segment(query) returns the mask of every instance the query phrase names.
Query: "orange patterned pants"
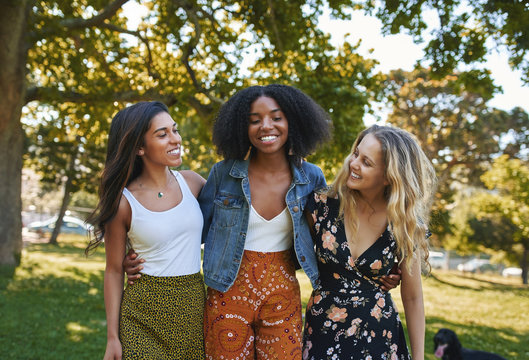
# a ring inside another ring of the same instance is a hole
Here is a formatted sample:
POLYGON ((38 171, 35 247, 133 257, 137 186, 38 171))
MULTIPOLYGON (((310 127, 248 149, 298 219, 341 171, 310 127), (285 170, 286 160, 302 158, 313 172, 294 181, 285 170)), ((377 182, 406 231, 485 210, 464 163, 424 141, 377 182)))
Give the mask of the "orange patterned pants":
POLYGON ((302 324, 300 290, 290 252, 290 251, 264 253, 252 251, 245 251, 236 281, 226 294, 208 287, 207 293, 204 327, 206 359, 301 359, 302 324))

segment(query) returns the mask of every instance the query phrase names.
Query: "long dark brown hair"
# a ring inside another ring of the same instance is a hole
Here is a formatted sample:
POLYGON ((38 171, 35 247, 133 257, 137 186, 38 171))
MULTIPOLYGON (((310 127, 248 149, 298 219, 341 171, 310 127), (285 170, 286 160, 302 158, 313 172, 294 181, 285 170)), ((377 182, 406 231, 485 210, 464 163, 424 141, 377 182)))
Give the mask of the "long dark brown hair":
POLYGON ((143 169, 143 161, 137 154, 144 141, 144 137, 150 126, 152 118, 162 112, 169 112, 167 106, 160 102, 155 101, 151 102, 140 102, 119 111, 112 120, 109 132, 107 154, 104 168, 102 173, 99 191, 99 201, 97 207, 87 220, 90 223, 94 224, 94 229, 91 234, 91 239, 85 251, 87 255, 102 243, 105 233, 105 226, 116 214, 124 187, 140 175, 143 169))

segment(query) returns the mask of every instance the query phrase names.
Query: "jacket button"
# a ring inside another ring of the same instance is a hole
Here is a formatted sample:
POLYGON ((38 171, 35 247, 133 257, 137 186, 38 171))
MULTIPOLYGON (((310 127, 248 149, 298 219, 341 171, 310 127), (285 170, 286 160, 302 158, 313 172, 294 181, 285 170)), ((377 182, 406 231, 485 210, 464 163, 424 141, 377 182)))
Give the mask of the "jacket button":
POLYGON ((300 258, 301 262, 305 262, 305 257, 304 256, 300 256, 302 257, 300 258))
POLYGON ((225 206, 229 205, 229 200, 227 199, 226 198, 223 202, 223 203, 225 206))
POLYGON ((299 211, 299 207, 297 206, 296 205, 293 209, 294 212, 298 212, 299 211))

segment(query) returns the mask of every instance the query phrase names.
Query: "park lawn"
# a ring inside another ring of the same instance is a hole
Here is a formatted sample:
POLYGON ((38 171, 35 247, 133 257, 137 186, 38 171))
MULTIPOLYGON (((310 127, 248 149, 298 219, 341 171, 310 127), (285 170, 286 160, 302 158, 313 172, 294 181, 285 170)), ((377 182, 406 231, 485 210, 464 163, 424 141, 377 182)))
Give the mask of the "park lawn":
MULTIPOLYGON (((104 252, 100 250, 87 259, 83 252, 87 240, 77 236, 60 236, 58 246, 41 243, 28 244, 23 251, 22 265, 18 267, 13 278, 0 278, 0 310, 2 317, 0 324, 0 341, 1 357, 7 359, 102 359, 106 343, 105 315, 103 297, 104 252)), ((426 359, 434 359, 432 337, 439 328, 446 327, 456 331, 465 347, 497 352, 508 359, 529 359, 529 313, 529 287, 520 285, 520 279, 504 279, 500 277, 480 275, 464 276, 454 272, 437 272, 423 280, 427 328, 426 339, 426 359)), ((302 272, 297 272, 302 290, 303 306, 307 303, 311 290, 309 281, 302 272)), ((392 291, 397 306, 402 311, 399 293, 398 289, 392 291)))

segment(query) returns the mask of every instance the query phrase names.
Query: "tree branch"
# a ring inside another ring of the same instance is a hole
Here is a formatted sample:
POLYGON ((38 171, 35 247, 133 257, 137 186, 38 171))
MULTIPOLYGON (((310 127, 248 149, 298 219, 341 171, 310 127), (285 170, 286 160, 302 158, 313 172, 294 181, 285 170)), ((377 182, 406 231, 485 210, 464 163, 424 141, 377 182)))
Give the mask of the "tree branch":
POLYGON ((267 2, 269 7, 268 12, 270 16, 271 24, 276 40, 277 48, 279 53, 283 54, 284 53, 284 49, 279 32, 275 19, 275 12, 273 6, 273 2, 272 0, 268 0, 267 2))
POLYGON ((113 17, 116 13, 128 0, 115 0, 109 4, 95 16, 91 18, 87 19, 80 18, 64 19, 59 24, 69 29, 82 28, 92 27, 101 25, 104 21, 113 17))
POLYGON ((172 94, 164 94, 155 89, 150 89, 144 92, 132 91, 117 92, 110 94, 106 93, 102 94, 87 94, 74 91, 59 91, 55 88, 32 87, 27 89, 25 100, 25 104, 26 104, 32 101, 39 101, 52 103, 57 101, 60 98, 62 102, 83 103, 93 103, 114 101, 123 102, 149 101, 154 100, 158 100, 163 102, 169 106, 175 105, 178 101, 176 96, 172 94))
POLYGON ((186 13, 193 24, 195 28, 195 34, 189 38, 190 40, 183 49, 182 58, 182 62, 186 69, 197 92, 204 94, 209 100, 220 105, 224 104, 224 101, 210 94, 210 92, 203 88, 197 79, 196 75, 189 62, 189 60, 199 42, 199 39, 202 33, 202 29, 197 16, 193 9, 189 9, 188 7, 183 7, 186 13))
POLYGON ((148 58, 146 66, 147 66, 147 70, 149 75, 158 80, 160 77, 159 73, 153 70, 152 63, 153 65, 152 54, 150 44, 146 38, 138 31, 134 31, 122 28, 115 25, 104 22, 98 27, 108 29, 116 32, 129 34, 137 37, 146 46, 148 58))
MULTIPOLYGON (((115 0, 108 5, 95 16, 88 19, 80 18, 71 18, 58 20, 59 27, 65 28, 66 30, 81 29, 92 27, 100 26, 106 22, 104 21, 113 17, 116 13, 128 0, 115 0)), ((35 42, 53 35, 57 33, 57 28, 53 27, 46 27, 38 32, 33 31, 29 34, 29 38, 35 42)))
MULTIPOLYGON (((65 91, 61 92, 54 88, 33 87, 28 89, 26 93, 25 104, 34 101, 39 101, 51 103, 57 102, 57 99, 61 99, 61 102, 84 103, 94 103, 114 101, 123 102, 151 101, 156 100, 160 101, 171 107, 179 103, 178 98, 174 95, 161 93, 154 89, 147 90, 146 92, 131 91, 117 92, 110 94, 95 95, 93 94, 86 94, 73 91, 65 91)), ((187 104, 193 108, 201 118, 211 120, 213 115, 217 108, 211 104, 203 104, 193 96, 189 96, 186 100, 187 104)))

